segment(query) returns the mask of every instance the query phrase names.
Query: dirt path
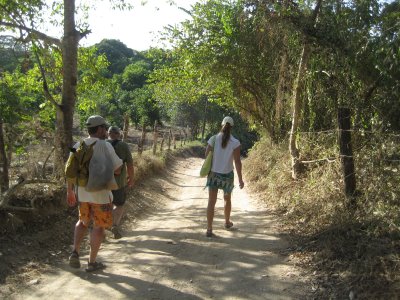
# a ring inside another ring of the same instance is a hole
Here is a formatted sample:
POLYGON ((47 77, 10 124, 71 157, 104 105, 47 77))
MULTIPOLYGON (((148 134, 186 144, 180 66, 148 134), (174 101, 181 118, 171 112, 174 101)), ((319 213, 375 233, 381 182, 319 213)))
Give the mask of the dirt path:
MULTIPOLYGON (((277 233, 275 217, 269 215, 265 207, 249 197, 245 190, 234 189, 232 219, 237 229, 233 231, 223 230, 223 196, 219 193, 214 224, 214 231, 218 237, 211 239, 205 237, 207 191, 202 188, 205 180, 197 177, 201 162, 198 158, 179 159, 164 177, 156 179, 159 186, 154 188, 154 192, 149 191, 151 197, 157 197, 166 204, 142 219, 126 227, 125 237, 119 240, 114 240, 109 237, 100 251, 99 258, 109 266, 104 271, 96 274, 87 274, 82 266, 80 270, 72 270, 67 263, 41 276, 36 284, 12 298, 15 299, 259 299, 306 299, 306 285, 299 276, 299 272, 281 252, 289 246, 277 233)), ((86 264, 87 254, 81 259, 86 264)))

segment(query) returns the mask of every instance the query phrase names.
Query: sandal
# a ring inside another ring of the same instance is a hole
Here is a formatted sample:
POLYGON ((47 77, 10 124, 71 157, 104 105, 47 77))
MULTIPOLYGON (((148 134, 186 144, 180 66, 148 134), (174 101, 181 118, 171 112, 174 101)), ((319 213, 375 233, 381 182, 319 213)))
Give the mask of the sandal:
POLYGON ((100 262, 94 262, 92 263, 88 263, 88 267, 84 270, 87 272, 93 272, 99 270, 105 269, 106 267, 106 265, 100 262))
POLYGON ((229 221, 228 223, 225 223, 225 229, 231 229, 229 228, 233 227, 233 222, 229 221))
POLYGON ((211 237, 216 237, 216 236, 212 231, 212 229, 207 229, 206 233, 206 237, 213 238, 211 237))
POLYGON ((119 230, 117 226, 112 226, 111 231, 114 235, 114 239, 118 239, 122 238, 122 235, 119 230))
POLYGON ((76 269, 80 268, 81 264, 80 266, 79 254, 75 251, 73 251, 69 257, 69 265, 73 268, 78 268, 76 269))

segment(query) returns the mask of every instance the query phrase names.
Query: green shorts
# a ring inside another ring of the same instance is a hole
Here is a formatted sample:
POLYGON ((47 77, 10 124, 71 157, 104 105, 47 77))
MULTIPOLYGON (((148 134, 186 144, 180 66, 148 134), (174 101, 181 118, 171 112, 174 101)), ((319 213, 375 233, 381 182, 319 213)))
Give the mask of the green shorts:
POLYGON ((208 175, 207 180, 206 186, 210 189, 222 189, 224 192, 224 194, 231 194, 234 187, 234 172, 232 171, 229 173, 225 174, 212 172, 208 175))

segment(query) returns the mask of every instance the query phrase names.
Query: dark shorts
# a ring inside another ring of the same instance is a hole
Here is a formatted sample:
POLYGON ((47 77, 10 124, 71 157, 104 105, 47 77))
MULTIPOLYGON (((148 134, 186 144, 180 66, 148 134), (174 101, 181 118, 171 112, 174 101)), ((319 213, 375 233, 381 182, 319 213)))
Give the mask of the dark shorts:
POLYGON ((116 206, 123 206, 126 201, 126 187, 123 187, 123 188, 116 190, 112 190, 113 197, 113 201, 112 203, 116 206))
POLYGON ((212 172, 208 175, 207 180, 206 186, 210 189, 222 189, 224 192, 224 194, 231 194, 234 187, 234 173, 232 170, 232 172, 225 174, 218 173, 212 172))

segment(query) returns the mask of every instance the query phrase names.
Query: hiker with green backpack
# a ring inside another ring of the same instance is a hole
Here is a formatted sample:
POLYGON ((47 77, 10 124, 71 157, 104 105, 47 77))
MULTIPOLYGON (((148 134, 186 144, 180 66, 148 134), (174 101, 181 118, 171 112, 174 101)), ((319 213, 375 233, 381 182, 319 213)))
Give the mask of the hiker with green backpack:
POLYGON ((122 236, 120 228, 120 224, 124 211, 124 205, 126 201, 126 196, 127 188, 133 187, 134 183, 134 170, 132 154, 129 148, 129 145, 120 139, 121 135, 119 127, 115 126, 109 126, 108 133, 109 137, 107 140, 114 148, 117 155, 122 159, 123 163, 120 174, 115 175, 115 179, 118 185, 118 189, 112 191, 113 195, 113 226, 111 227, 111 231, 113 234, 115 239, 121 238, 122 236))
POLYGON ((122 165, 122 161, 117 155, 112 145, 106 142, 107 132, 108 126, 103 117, 95 115, 88 118, 86 124, 89 136, 76 144, 72 148, 65 170, 67 181, 67 201, 70 206, 74 206, 78 202, 79 210, 79 219, 75 226, 74 237, 74 247, 69 259, 69 265, 74 268, 80 268, 80 260, 79 256, 81 243, 88 229, 89 225, 93 224, 90 233, 90 249, 87 272, 90 272, 106 268, 104 264, 96 260, 98 251, 104 238, 104 229, 112 226, 112 200, 113 196, 111 190, 118 188, 113 174, 119 174, 122 165))

